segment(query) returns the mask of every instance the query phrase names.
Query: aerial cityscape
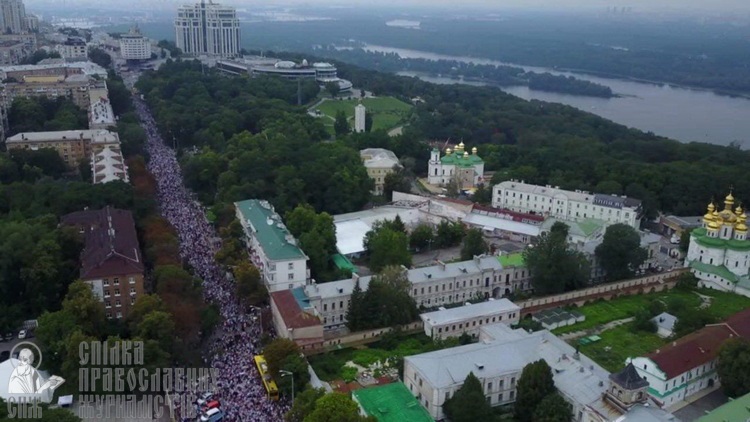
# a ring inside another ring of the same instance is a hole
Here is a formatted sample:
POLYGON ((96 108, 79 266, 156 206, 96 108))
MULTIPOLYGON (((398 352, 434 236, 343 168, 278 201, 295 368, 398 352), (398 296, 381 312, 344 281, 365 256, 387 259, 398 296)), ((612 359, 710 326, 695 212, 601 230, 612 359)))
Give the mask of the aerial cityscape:
POLYGON ((388 2, 287 1, 279 4, 237 0, 94 2, 83 0, 0 0, 0 399, 0 420, 84 421, 319 422, 747 422, 750 418, 750 242, 746 210, 750 199, 750 4, 728 0, 714 2, 552 1, 388 2))

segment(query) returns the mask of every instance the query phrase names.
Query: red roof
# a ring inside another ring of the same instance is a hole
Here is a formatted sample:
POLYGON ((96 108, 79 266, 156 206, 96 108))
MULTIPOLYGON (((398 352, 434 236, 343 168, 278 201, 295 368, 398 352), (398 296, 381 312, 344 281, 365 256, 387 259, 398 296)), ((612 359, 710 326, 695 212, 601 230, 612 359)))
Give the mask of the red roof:
POLYGON ((704 327, 700 330, 681 338, 665 347, 659 349, 655 352, 647 355, 666 375, 670 379, 715 359, 722 344, 727 340, 738 335, 726 324, 718 324, 704 327))
POLYGON ((71 213, 61 217, 62 224, 76 226, 84 235, 84 249, 81 255, 81 278, 85 280, 107 277, 137 274, 143 274, 144 267, 132 213, 128 211, 107 207, 100 210, 89 210, 71 213))
POLYGON ((299 304, 290 290, 284 290, 270 293, 271 298, 279 312, 287 328, 293 328, 297 329, 316 326, 321 324, 320 320, 318 317, 305 312, 300 308, 299 304))
POLYGON ((726 322, 735 332, 745 339, 750 340, 750 309, 745 310, 731 316, 726 322))

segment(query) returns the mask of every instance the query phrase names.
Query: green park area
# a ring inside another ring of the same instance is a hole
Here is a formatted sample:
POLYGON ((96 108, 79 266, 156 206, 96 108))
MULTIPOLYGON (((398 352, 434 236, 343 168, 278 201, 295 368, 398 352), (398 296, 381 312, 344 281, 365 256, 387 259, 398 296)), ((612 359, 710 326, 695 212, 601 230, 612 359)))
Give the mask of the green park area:
POLYGON ((662 311, 682 316, 686 319, 690 316, 698 316, 693 322, 694 329, 688 328, 689 333, 701 327, 706 323, 719 322, 738 312, 750 307, 750 298, 734 294, 708 289, 674 289, 670 291, 633 296, 626 296, 607 301, 601 300, 575 309, 587 317, 585 321, 569 326, 559 328, 552 331, 557 335, 569 334, 575 332, 598 335, 601 340, 585 344, 576 336, 567 340, 583 353, 610 371, 617 371, 623 367, 627 358, 648 354, 672 341, 671 338, 661 338, 654 333, 639 329, 637 319, 639 313, 649 312, 649 316, 662 311), (610 322, 636 317, 636 321, 626 323, 609 328, 604 326, 610 322))
MULTIPOLYGON (((368 113, 371 113, 373 118, 373 125, 372 130, 376 130, 381 129, 388 130, 393 128, 404 122, 412 108, 412 106, 393 97, 376 97, 374 98, 366 98, 361 102, 366 108, 368 113)), ((343 111, 349 120, 353 128, 354 111, 355 107, 360 101, 356 99, 327 99, 316 107, 325 117, 324 124, 329 132, 333 135, 333 125, 335 117, 338 111, 343 111)))
POLYGON ((444 341, 434 341, 422 333, 410 335, 399 333, 385 335, 377 342, 355 348, 346 348, 308 357, 308 360, 320 379, 325 381, 342 380, 346 382, 354 381, 363 368, 370 368, 373 375, 377 377, 387 374, 388 369, 397 370, 402 367, 404 357, 455 346, 459 344, 457 338, 444 341))

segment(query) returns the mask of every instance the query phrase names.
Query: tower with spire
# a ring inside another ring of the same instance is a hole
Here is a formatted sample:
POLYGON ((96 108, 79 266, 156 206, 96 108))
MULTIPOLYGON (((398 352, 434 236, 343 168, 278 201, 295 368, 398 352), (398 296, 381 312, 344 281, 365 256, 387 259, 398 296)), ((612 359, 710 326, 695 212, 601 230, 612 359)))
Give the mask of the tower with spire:
POLYGON ((691 233, 688 252, 685 263, 700 281, 700 286, 734 292, 750 297, 750 241, 748 237, 747 216, 741 204, 735 205, 735 199, 731 190, 725 198, 723 211, 712 201, 708 204, 706 213, 703 218, 702 227, 696 229, 691 233))

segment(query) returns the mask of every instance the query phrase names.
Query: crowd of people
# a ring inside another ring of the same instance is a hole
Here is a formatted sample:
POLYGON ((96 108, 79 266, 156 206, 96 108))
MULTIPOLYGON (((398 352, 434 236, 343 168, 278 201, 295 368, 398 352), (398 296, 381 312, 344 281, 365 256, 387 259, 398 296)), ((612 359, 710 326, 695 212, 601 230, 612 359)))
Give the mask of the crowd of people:
MULTIPOLYGON (((204 356, 205 365, 218 369, 217 391, 225 421, 281 421, 289 406, 284 401, 276 402, 269 400, 254 363, 254 355, 259 354, 261 328, 252 312, 248 312, 238 303, 233 282, 226 275, 226 271, 214 259, 216 233, 206 218, 205 210, 192 196, 184 185, 175 151, 166 146, 158 133, 155 123, 145 103, 139 99, 135 99, 135 106, 147 135, 147 151, 150 157, 148 167, 157 182, 160 211, 176 230, 180 240, 180 253, 193 269, 196 276, 203 280, 203 291, 205 299, 219 306, 223 324, 216 329, 221 333, 215 336, 204 356)), ((183 408, 179 420, 186 420, 187 412, 183 408)))

